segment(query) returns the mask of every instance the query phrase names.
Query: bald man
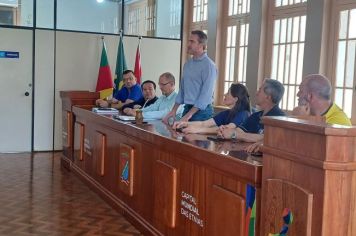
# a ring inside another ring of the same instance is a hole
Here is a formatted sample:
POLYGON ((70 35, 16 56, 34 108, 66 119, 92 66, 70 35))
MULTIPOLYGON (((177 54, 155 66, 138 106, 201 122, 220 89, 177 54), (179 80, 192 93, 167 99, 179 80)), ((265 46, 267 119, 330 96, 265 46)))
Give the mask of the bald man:
POLYGON ((304 115, 321 116, 325 117, 326 123, 331 124, 336 124, 350 126, 352 125, 350 120, 341 108, 331 101, 331 94, 332 88, 329 80, 325 76, 318 74, 312 74, 305 77, 299 87, 299 90, 297 94, 298 100, 298 106, 293 111, 292 115, 304 115))

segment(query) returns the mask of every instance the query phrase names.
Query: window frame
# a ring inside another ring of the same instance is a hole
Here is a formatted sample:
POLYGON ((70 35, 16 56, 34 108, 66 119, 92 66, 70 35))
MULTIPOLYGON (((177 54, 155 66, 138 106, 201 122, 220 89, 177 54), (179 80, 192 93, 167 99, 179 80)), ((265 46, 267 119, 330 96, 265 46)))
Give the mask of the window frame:
MULTIPOLYGON (((329 38, 330 39, 328 48, 330 48, 333 50, 330 50, 327 62, 328 67, 327 71, 327 75, 330 80, 332 87, 332 100, 335 101, 336 89, 336 78, 337 62, 338 50, 339 32, 339 28, 340 12, 347 10, 356 9, 356 2, 351 0, 334 0, 332 3, 332 7, 331 18, 332 24, 330 25, 329 38)), ((355 57, 354 68, 353 90, 352 103, 352 109, 356 103, 356 59, 355 57)), ((351 120, 352 124, 356 124, 356 109, 354 108, 351 112, 351 120)))
MULTIPOLYGON (((273 52, 273 48, 274 44, 273 39, 275 30, 274 25, 275 20, 284 19, 300 16, 307 16, 307 2, 303 2, 291 5, 275 7, 275 0, 269 1, 268 10, 268 18, 267 22, 268 22, 266 31, 266 41, 265 48, 266 52, 265 57, 266 59, 264 65, 264 77, 257 81, 259 87, 262 83, 264 78, 271 78, 272 74, 273 52)), ((297 79, 295 82, 296 89, 295 87, 295 98, 297 93, 299 84, 297 84, 297 79)), ((304 66, 305 57, 303 52, 303 59, 302 61, 304 66)), ((283 100, 286 96, 288 101, 288 94, 284 94, 283 100)), ((288 103, 286 106, 288 111, 288 103)), ((304 42, 304 49, 305 47, 305 40, 304 42)), ((276 77, 271 79, 277 79, 276 77)), ((307 18, 306 23, 307 25, 307 18)))

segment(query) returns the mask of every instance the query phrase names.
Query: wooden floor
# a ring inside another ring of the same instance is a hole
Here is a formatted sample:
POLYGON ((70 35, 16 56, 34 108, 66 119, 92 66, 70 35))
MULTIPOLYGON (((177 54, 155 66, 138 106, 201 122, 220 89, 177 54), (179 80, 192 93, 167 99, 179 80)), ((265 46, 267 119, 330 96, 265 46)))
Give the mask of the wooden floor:
POLYGON ((91 191, 75 176, 64 169, 60 168, 60 157, 61 153, 38 153, 36 154, 0 154, 0 235, 14 235, 18 236, 23 235, 141 235, 138 231, 118 213, 98 197, 95 193, 91 191), (62 173, 67 172, 66 175, 62 173))

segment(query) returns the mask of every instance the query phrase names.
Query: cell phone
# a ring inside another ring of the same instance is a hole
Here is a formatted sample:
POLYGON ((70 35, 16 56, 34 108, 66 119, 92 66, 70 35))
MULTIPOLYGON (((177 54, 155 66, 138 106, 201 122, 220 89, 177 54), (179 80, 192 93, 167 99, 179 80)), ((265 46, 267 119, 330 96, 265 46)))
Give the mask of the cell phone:
POLYGON ((226 141, 224 138, 216 136, 208 136, 207 139, 213 141, 217 142, 226 141))
POLYGON ((249 153, 253 156, 259 157, 263 156, 263 153, 259 151, 257 152, 255 152, 249 153))
POLYGON ((175 129, 177 133, 178 132, 183 132, 184 127, 183 129, 183 127, 180 127, 175 129))
MULTIPOLYGON (((144 121, 143 120, 142 124, 148 124, 148 122, 144 121)), ((133 121, 130 123, 135 124, 136 124, 136 121, 133 121)))

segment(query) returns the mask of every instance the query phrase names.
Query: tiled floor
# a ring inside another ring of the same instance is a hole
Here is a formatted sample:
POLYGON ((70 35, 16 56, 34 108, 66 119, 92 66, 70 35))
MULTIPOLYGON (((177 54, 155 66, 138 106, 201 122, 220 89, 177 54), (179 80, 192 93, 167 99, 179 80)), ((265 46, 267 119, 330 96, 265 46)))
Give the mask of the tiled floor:
POLYGON ((18 236, 23 235, 141 235, 136 229, 118 213, 103 201, 93 192, 87 188, 75 175, 60 167, 60 157, 61 153, 38 153, 36 154, 0 154, 0 235, 14 235, 18 236))

